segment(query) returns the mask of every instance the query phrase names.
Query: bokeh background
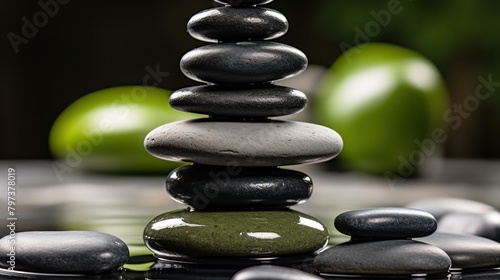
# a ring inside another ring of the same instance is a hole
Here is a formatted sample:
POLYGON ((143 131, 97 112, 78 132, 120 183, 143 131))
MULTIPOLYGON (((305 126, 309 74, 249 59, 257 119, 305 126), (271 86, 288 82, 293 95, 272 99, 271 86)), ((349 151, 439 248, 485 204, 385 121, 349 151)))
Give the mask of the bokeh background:
MULTIPOLYGON (((0 113, 2 122, 0 132, 0 159, 43 159, 51 157, 48 147, 48 136, 52 123, 65 108, 81 96, 100 89, 116 86, 141 84, 146 72, 145 68, 159 66, 162 72, 170 73, 159 86, 171 90, 196 84, 183 76, 178 67, 181 56, 190 49, 205 44, 192 39, 186 32, 185 24, 193 14, 214 5, 210 0, 114 0, 60 0, 59 11, 48 18, 46 25, 37 29, 36 34, 19 45, 17 54, 9 39, 9 34, 21 35, 26 19, 33 23, 33 16, 42 9, 40 4, 57 1, 1 0, 0 6, 0 113)), ((479 76, 492 77, 492 81, 500 81, 500 36, 498 32, 500 2, 493 0, 470 1, 466 0, 417 1, 405 0, 314 0, 310 1, 278 0, 268 5, 286 15, 290 23, 290 30, 285 36, 276 40, 297 47, 306 53, 311 64, 329 67, 342 53, 341 43, 355 44, 356 28, 364 29, 367 23, 374 20, 371 10, 377 12, 396 2, 403 7, 402 12, 392 16, 390 23, 369 41, 394 43, 420 52, 435 63, 445 78, 452 104, 461 102, 475 91, 479 76)), ((500 108, 500 97, 495 91, 492 96, 480 104, 479 109, 472 113, 457 130, 450 131, 450 138, 445 144, 445 158, 500 158, 500 126, 497 122, 500 108)))

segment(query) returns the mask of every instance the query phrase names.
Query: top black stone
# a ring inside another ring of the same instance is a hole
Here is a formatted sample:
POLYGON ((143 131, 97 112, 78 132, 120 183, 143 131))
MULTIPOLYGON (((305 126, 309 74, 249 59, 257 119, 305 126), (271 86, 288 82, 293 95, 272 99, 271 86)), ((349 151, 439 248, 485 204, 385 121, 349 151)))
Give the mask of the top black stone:
POLYGON ((336 217, 335 222, 335 227, 341 232, 356 238, 400 239, 429 236, 437 230, 437 221, 432 215, 426 212, 418 210, 405 208, 372 208, 370 209, 363 209, 350 211, 343 213, 336 217))
POLYGON ((187 25, 187 29, 190 35, 196 39, 208 42, 231 42, 253 40, 268 40, 277 38, 285 34, 288 29, 288 22, 284 15, 275 10, 264 8, 235 8, 229 7, 222 7, 205 10, 198 13, 191 18, 187 25))
POLYGON ((273 1, 274 0, 213 0, 216 2, 227 5, 236 6, 247 6, 262 5, 267 4, 273 1))

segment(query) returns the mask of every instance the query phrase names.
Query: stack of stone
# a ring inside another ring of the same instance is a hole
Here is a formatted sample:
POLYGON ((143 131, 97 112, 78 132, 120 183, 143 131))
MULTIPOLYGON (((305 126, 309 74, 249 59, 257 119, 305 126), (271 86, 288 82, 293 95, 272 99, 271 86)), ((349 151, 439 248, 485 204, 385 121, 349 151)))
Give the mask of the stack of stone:
POLYGON ((316 257, 313 264, 316 270, 323 274, 348 274, 360 275, 372 274, 395 275, 432 275, 447 274, 451 266, 451 261, 446 252, 435 246, 416 241, 411 239, 431 235, 436 231, 437 225, 436 219, 430 214, 423 211, 405 208, 374 208, 349 211, 337 216, 334 225, 340 232, 351 236, 351 241, 329 248, 316 257))
POLYGON ((181 60, 181 70, 188 78, 209 84, 182 89, 173 93, 170 99, 171 106, 178 110, 210 115, 210 117, 165 124, 149 133, 144 143, 149 153, 161 159, 190 162, 194 164, 179 168, 170 173, 167 180, 167 191, 175 201, 188 205, 189 209, 165 213, 153 219, 145 228, 144 239, 146 244, 158 257, 171 260, 220 262, 220 258, 265 259, 314 253, 326 245, 329 237, 327 230, 318 220, 288 207, 306 201, 312 193, 312 180, 304 173, 278 168, 282 166, 325 161, 334 158, 342 149, 342 140, 336 132, 324 127, 308 123, 273 120, 269 118, 300 112, 307 104, 306 96, 295 89, 273 85, 274 81, 298 75, 307 67, 307 58, 302 52, 288 45, 266 41, 286 34, 288 22, 280 12, 260 6, 273 0, 241 0, 229 1, 217 0, 226 6, 208 9, 193 16, 188 24, 188 31, 194 38, 211 43, 188 52, 181 60))

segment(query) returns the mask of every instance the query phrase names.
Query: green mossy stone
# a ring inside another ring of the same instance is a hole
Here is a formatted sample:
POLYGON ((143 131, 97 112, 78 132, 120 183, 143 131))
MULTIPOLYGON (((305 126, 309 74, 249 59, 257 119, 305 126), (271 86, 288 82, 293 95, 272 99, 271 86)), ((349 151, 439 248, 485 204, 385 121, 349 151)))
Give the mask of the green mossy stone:
POLYGON ((146 227, 144 233, 145 245, 159 257, 169 258, 192 259, 212 257, 236 257, 249 258, 270 257, 312 253, 322 248, 328 243, 329 233, 325 226, 311 216, 292 210, 233 212, 201 212, 186 210, 180 210, 162 214, 153 219, 146 227))

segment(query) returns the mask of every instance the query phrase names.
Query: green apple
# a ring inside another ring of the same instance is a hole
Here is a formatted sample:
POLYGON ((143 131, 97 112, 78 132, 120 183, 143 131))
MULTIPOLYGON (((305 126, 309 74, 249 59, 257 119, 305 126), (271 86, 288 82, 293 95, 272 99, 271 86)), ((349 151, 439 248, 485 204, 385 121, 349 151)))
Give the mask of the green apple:
POLYGON ((195 115, 174 110, 169 106, 168 99, 171 92, 164 89, 142 86, 123 86, 100 90, 84 96, 73 103, 61 113, 54 123, 50 132, 49 141, 50 149, 54 157, 60 159, 55 167, 62 173, 69 172, 75 169, 104 172, 131 173, 165 173, 180 165, 179 163, 161 160, 148 154, 144 148, 144 139, 151 130, 163 124, 193 117, 195 115))
MULTIPOLYGON (((344 138, 344 148, 339 158, 346 166, 354 170, 376 174, 385 174, 389 172, 404 173, 411 176, 411 168, 415 169, 437 149, 429 146, 436 144, 433 138, 438 133, 445 134, 443 115, 448 107, 448 95, 442 78, 434 64, 417 52, 395 45, 380 43, 370 43, 351 48, 335 61, 326 75, 320 87, 315 104, 317 122, 337 131, 344 138)), ((441 139, 435 141, 440 142, 445 135, 440 135, 441 139)))

